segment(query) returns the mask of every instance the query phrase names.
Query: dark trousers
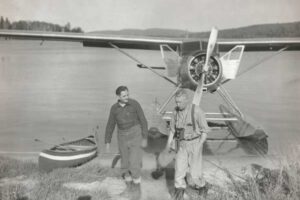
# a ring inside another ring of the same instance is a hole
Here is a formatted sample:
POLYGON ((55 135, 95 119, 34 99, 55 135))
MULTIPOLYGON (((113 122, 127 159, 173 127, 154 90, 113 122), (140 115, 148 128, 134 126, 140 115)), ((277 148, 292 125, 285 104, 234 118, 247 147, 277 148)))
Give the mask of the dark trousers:
POLYGON ((129 181, 132 180, 136 183, 139 183, 141 180, 142 156, 142 150, 141 146, 142 138, 142 131, 140 125, 136 125, 127 130, 118 130, 118 141, 121 158, 121 171, 124 175, 125 180, 129 181))

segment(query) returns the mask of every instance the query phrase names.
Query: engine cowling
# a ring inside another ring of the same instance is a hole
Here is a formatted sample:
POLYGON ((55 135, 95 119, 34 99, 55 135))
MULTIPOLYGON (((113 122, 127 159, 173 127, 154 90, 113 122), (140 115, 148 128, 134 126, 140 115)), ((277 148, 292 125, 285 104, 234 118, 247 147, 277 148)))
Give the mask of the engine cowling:
MULTIPOLYGON (((188 88, 192 90, 195 90, 198 84, 205 62, 206 57, 206 53, 202 52, 198 52, 191 56, 188 56, 182 59, 182 65, 179 69, 179 73, 178 80, 182 85, 183 88, 188 88)), ((222 76, 222 68, 221 63, 217 56, 211 56, 208 65, 209 65, 207 73, 205 76, 204 82, 204 86, 208 91, 212 92, 216 90, 221 80, 222 76)))

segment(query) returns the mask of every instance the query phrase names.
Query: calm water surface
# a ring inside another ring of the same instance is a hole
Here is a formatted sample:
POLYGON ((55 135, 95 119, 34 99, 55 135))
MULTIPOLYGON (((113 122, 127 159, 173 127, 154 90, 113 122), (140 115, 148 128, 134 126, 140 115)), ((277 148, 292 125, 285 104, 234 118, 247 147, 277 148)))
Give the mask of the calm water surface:
MULTIPOLYGON (((110 107, 116 100, 114 93, 115 88, 120 85, 127 85, 130 90, 131 96, 139 101, 145 110, 150 126, 155 122, 153 111, 155 101, 163 102, 173 88, 169 83, 146 70, 137 68, 134 62, 113 49, 85 48, 78 43, 44 42, 42 46, 39 41, 0 41, 0 151, 37 151, 61 142, 83 137, 89 134, 93 134, 96 126, 100 127, 99 134, 103 135, 110 107), (41 139, 44 143, 34 142, 34 139, 41 139)), ((300 75, 299 52, 285 52, 225 85, 232 96, 243 112, 261 124, 269 134, 269 143, 271 152, 286 151, 289 147, 298 145, 300 129, 300 75)), ((145 64, 163 66, 159 51, 148 51, 128 50, 145 64)), ((240 71, 244 70, 259 59, 270 53, 246 53, 243 58, 240 71)), ((217 111, 217 105, 221 102, 217 95, 205 95, 203 105, 205 111, 217 111)), ((174 104, 169 104, 170 110, 174 104)), ((115 137, 113 143, 116 144, 115 137)))

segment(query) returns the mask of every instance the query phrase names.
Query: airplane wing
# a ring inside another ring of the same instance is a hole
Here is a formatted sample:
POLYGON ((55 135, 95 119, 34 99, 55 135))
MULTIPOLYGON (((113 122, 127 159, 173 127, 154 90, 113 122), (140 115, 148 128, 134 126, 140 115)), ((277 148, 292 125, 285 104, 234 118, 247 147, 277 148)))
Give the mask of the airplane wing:
POLYGON ((238 45, 242 45, 246 46, 244 51, 277 51, 283 48, 287 47, 286 51, 287 50, 294 50, 299 51, 300 49, 300 38, 262 38, 256 39, 258 38, 254 38, 250 39, 234 39, 236 40, 230 39, 222 39, 218 40, 217 44, 219 49, 219 51, 228 51, 234 47, 238 45))
POLYGON ((8 30, 0 30, 0 37, 3 37, 7 39, 25 39, 40 40, 65 41, 78 42, 82 42, 84 46, 95 47, 113 47, 109 44, 112 43, 120 48, 135 49, 160 50, 160 45, 163 44, 168 45, 174 49, 178 48, 182 44, 182 40, 176 39, 152 37, 125 36, 101 35, 78 33, 51 32, 26 31, 8 30))
MULTIPOLYGON (((128 36, 110 35, 100 35, 84 33, 74 33, 52 32, 25 31, 9 30, 0 30, 0 37, 16 39, 31 39, 44 40, 67 41, 81 42, 84 46, 95 47, 112 47, 111 43, 121 48, 137 49, 160 50, 160 45, 169 45, 174 51, 179 50, 183 55, 198 50, 205 50, 207 43, 207 39, 199 38, 175 38, 153 37, 128 36)), ((300 38, 264 38, 258 39, 254 38, 252 39, 218 39, 216 46, 217 50, 223 52, 228 51, 237 45, 245 45, 245 51, 277 51, 283 48, 288 47, 286 50, 300 50, 300 38)))

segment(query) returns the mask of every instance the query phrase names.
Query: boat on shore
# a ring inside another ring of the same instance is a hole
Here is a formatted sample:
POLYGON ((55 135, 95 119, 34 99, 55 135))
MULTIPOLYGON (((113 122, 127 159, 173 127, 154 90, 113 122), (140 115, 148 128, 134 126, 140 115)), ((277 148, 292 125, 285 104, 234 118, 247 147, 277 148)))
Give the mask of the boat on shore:
POLYGON ((69 142, 57 145, 49 149, 43 150, 39 155, 38 161, 40 170, 48 172, 52 170, 57 168, 74 167, 79 166, 91 160, 97 156, 97 145, 96 141, 95 136, 91 135, 84 138, 69 142))

